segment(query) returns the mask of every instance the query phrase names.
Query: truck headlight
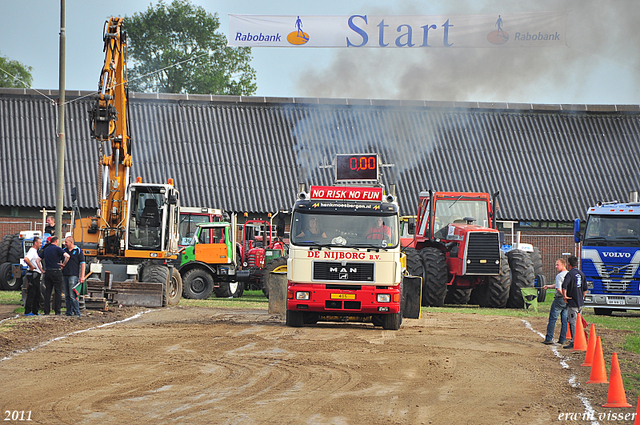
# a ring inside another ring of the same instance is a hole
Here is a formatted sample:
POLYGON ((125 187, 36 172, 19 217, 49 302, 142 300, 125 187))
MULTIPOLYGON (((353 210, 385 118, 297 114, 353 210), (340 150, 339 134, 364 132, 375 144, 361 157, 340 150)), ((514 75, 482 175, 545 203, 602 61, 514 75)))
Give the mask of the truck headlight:
POLYGON ((309 300, 310 298, 310 292, 300 291, 298 292, 296 292, 296 299, 299 300, 309 300))
POLYGON ((391 301, 391 297, 390 294, 377 294, 377 302, 382 303, 388 303, 391 301))

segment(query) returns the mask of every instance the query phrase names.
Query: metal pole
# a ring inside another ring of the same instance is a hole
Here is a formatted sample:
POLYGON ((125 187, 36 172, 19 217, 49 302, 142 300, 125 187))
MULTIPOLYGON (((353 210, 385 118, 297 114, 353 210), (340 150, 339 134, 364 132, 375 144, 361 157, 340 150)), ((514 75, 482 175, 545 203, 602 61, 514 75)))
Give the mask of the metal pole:
POLYGON ((65 45, 66 41, 65 26, 65 0, 61 0, 60 5, 61 9, 60 18, 59 76, 58 134, 57 153, 57 167, 56 190, 56 212, 55 216, 56 222, 56 234, 60 239, 64 238, 62 218, 64 207, 64 178, 65 134, 65 45))

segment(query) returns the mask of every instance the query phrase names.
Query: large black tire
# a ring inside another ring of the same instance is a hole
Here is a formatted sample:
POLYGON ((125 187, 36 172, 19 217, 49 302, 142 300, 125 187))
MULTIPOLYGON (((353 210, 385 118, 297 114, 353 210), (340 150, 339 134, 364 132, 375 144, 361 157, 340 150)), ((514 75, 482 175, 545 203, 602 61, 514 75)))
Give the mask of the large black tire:
POLYGON ((163 284, 163 298, 162 305, 163 307, 167 305, 167 287, 168 287, 170 278, 169 273, 169 267, 162 265, 149 264, 143 268, 141 280, 142 282, 159 283, 163 284))
POLYGON ((547 291, 548 290, 542 287, 546 285, 546 280, 544 275, 539 274, 535 276, 537 282, 536 286, 538 289, 538 296, 537 300, 539 303, 543 303, 546 299, 547 291))
POLYGON ((12 280, 16 280, 12 276, 12 263, 6 262, 0 265, 0 289, 5 290, 9 290, 9 282, 12 280))
POLYGON ((444 253, 438 249, 433 247, 426 247, 419 251, 422 262, 423 270, 422 306, 443 306, 447 291, 447 278, 448 274, 446 260, 444 253))
POLYGON ((505 308, 509 298, 511 284, 510 277, 511 274, 507 257, 504 253, 501 253, 501 261, 500 274, 496 276, 489 276, 486 283, 473 289, 473 297, 478 304, 482 307, 493 308, 505 308))
POLYGON ((507 307, 512 308, 520 309, 524 308, 524 301, 522 295, 521 288, 534 287, 534 272, 533 265, 529 256, 524 252, 520 250, 511 250, 507 255, 509 262, 509 266, 511 270, 511 285, 507 307))
POLYGON ((400 308, 399 313, 382 315, 381 320, 383 329, 388 330, 398 330, 402 324, 403 318, 404 296, 405 296, 402 283, 400 285, 401 298, 400 296, 400 308))
POLYGON ((423 270, 422 261, 420 255, 416 249, 412 248, 406 248, 404 251, 406 255, 406 267, 409 275, 414 276, 423 277, 423 270))
POLYGON ((304 312, 286 310, 286 325, 292 327, 302 327, 304 324, 304 312))
POLYGON ((9 247, 7 261, 13 264, 18 264, 23 257, 24 259, 24 254, 23 249, 22 242, 19 237, 19 234, 15 234, 13 238, 9 247))
POLYGON ((283 257, 279 257, 269 262, 262 271, 261 278, 261 283, 263 294, 269 299, 269 294, 271 282, 273 276, 272 272, 277 268, 287 265, 287 259, 283 257))
POLYGON ((8 258, 9 248, 13 239, 13 235, 11 234, 6 234, 8 235, 4 235, 0 241, 0 264, 2 264, 6 262, 8 262, 8 258))
POLYGON ((243 282, 237 282, 237 288, 234 294, 233 293, 233 298, 241 298, 244 293, 245 287, 245 283, 243 282))
POLYGON ((183 277, 183 295, 189 299, 206 299, 210 297, 213 291, 214 281, 213 277, 209 271, 203 268, 195 268, 186 272, 183 277))
POLYGON ((219 287, 215 288, 214 290, 216 297, 223 298, 236 298, 238 293, 241 291, 244 292, 244 284, 240 282, 223 282, 225 281, 219 283, 219 287))
POLYGON ((447 289, 447 294, 445 298, 445 304, 469 304, 472 288, 459 288, 451 286, 447 289))

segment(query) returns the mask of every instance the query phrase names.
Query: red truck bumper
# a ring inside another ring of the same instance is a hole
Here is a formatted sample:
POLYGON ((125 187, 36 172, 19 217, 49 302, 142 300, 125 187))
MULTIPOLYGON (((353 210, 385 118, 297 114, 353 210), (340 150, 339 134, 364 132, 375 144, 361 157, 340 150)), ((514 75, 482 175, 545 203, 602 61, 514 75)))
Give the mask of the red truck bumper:
POLYGON ((367 285, 352 289, 327 289, 325 284, 293 284, 289 281, 287 295, 287 309, 291 311, 312 312, 341 315, 356 314, 364 315, 373 314, 394 314, 400 312, 400 285, 387 287, 380 287, 367 285), (304 298, 308 292, 308 300, 304 298), (390 302, 385 302, 386 298, 390 302))

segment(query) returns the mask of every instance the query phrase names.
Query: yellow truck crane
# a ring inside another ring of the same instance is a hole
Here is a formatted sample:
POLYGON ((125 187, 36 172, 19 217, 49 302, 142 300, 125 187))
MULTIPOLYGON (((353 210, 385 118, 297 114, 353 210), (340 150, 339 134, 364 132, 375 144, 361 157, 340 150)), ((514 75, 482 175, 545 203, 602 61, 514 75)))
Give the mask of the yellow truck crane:
POLYGON ((127 103, 128 91, 126 69, 127 37, 121 17, 112 17, 105 24, 103 34, 105 58, 99 81, 99 92, 92 107, 89 111, 91 134, 98 144, 100 159, 101 180, 100 207, 96 216, 75 220, 73 235, 76 242, 81 247, 90 266, 90 277, 87 281, 86 305, 112 303, 153 307, 178 304, 182 291, 182 282, 179 272, 172 267, 170 260, 177 259, 178 244, 179 194, 170 178, 166 184, 143 183, 139 176, 134 183, 130 182, 130 169, 132 165, 131 140, 129 136, 127 103))

